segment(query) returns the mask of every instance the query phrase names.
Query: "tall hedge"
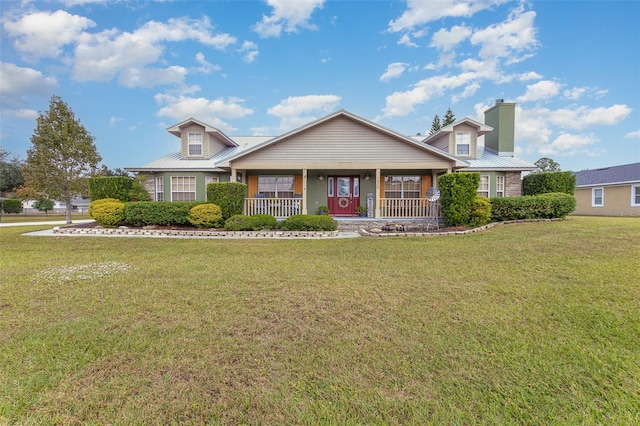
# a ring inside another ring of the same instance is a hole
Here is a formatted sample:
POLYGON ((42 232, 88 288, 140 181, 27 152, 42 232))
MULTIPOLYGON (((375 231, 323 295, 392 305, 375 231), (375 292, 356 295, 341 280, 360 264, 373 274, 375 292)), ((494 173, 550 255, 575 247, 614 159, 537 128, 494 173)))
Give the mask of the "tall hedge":
POLYGON ((461 172, 446 174, 438 178, 438 184, 441 194, 441 209, 447 226, 466 226, 471 224, 473 211, 480 180, 480 174, 476 172, 472 173, 468 172, 461 172))
POLYGON ((88 179, 89 189, 89 196, 91 201, 102 199, 111 198, 117 199, 121 201, 126 202, 130 200, 129 195, 133 183, 133 179, 123 176, 101 176, 88 179))
POLYGON ((549 193, 532 196, 508 197, 499 197, 491 199, 491 212, 492 220, 496 222, 512 220, 529 219, 536 219, 563 218, 575 210, 576 204, 576 198, 572 195, 561 193, 549 193))
POLYGON ((123 221, 127 224, 134 226, 145 226, 152 225, 169 226, 184 225, 189 223, 189 213, 192 208, 204 202, 166 202, 130 202, 125 204, 123 221))
POLYGON ((9 214, 10 213, 21 213, 22 209, 22 204, 21 200, 17 199, 5 199, 2 203, 2 208, 4 212, 5 213, 9 214))
POLYGON ((564 172, 555 172, 533 173, 524 177, 523 182, 523 195, 535 195, 547 193, 565 193, 573 196, 576 183, 576 178, 574 174, 568 170, 564 172))
POLYGON ((207 202, 215 204, 221 208, 223 216, 223 221, 235 215, 243 213, 244 201, 247 196, 247 185, 242 183, 234 182, 222 182, 218 183, 211 183, 207 185, 207 202))

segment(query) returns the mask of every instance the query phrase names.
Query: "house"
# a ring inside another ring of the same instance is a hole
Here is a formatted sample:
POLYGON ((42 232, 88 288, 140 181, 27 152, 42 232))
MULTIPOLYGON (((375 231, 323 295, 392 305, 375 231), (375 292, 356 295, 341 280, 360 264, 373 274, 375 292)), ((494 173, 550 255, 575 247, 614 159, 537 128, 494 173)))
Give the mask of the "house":
POLYGON ((427 199, 426 193, 429 188, 436 187, 438 176, 457 171, 478 171, 483 175, 479 194, 491 196, 521 195, 520 172, 534 170, 535 166, 514 158, 514 118, 515 104, 500 102, 487 111, 484 125, 466 117, 427 137, 408 137, 344 110, 338 111, 279 136, 230 137, 219 130, 194 118, 190 118, 169 128, 169 132, 181 140, 181 149, 142 167, 126 167, 126 171, 142 173, 147 176, 146 185, 154 200, 205 200, 207 183, 235 181, 248 184, 248 196, 245 203, 245 214, 266 213, 281 218, 297 213, 316 214, 320 206, 327 206, 330 215, 337 217, 358 216, 358 206, 365 207, 370 218, 425 218, 438 216, 437 201, 427 199), (484 148, 477 143, 483 135, 489 143, 484 148))
POLYGON ((633 163, 624 165, 574 172, 576 179, 576 185, 574 193, 577 203, 577 207, 573 214, 584 215, 617 216, 640 216, 640 163, 633 163))

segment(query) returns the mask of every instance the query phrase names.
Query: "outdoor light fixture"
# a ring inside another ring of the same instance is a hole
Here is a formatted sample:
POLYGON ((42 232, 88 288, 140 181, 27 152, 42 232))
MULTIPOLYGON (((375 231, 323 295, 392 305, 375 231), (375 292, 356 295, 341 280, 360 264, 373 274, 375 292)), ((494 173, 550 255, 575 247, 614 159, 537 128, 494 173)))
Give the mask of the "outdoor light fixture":
POLYGON ((324 181, 324 176, 322 173, 318 176, 318 180, 322 181, 323 179, 324 181))
POLYGON ((370 176, 367 172, 364 177, 365 180, 370 180, 370 176))

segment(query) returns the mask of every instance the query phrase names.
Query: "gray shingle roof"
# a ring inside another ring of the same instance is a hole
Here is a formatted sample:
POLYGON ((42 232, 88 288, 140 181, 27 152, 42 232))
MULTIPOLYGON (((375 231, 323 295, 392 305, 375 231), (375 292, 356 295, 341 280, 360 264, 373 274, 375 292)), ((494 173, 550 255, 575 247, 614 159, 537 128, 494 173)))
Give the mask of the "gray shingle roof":
POLYGON ((624 165, 608 167, 596 169, 573 172, 576 177, 576 187, 619 183, 628 182, 640 182, 640 163, 633 163, 624 165))

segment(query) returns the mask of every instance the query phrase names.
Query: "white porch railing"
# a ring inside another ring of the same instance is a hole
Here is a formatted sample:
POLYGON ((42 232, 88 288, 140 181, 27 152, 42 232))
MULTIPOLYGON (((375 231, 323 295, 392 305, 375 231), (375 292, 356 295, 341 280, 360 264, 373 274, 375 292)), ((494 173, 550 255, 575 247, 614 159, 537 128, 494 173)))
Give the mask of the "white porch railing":
POLYGON ((382 198, 381 201, 381 207, 380 209, 382 218, 441 218, 441 213, 439 201, 430 201, 425 198, 406 198, 402 199, 382 198))
POLYGON ((246 198, 244 206, 244 215, 267 214, 279 218, 285 218, 295 214, 300 214, 302 211, 302 199, 298 198, 246 198))

